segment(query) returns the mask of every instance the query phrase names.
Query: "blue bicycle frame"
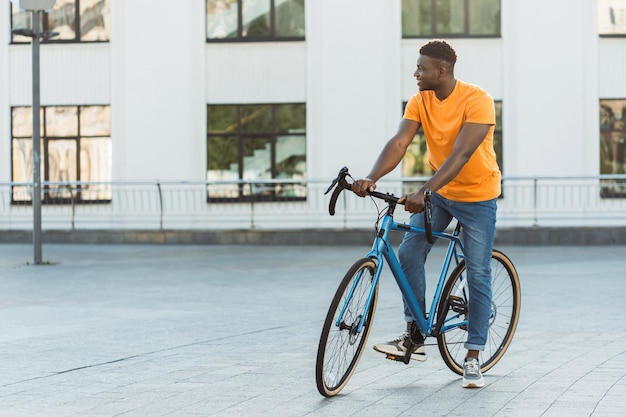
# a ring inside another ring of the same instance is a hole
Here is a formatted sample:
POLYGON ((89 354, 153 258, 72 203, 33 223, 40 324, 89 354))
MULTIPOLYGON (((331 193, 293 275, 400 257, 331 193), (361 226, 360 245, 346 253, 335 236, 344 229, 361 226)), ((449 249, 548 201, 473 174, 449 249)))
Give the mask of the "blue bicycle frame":
MULTIPOLYGON (((412 315, 416 318, 417 325, 424 336, 432 334, 436 324, 436 311, 438 302, 432 302, 427 318, 421 309, 396 256, 389 242, 389 234, 393 231, 403 231, 407 233, 424 233, 426 229, 397 222, 393 219, 392 212, 383 216, 371 250, 365 257, 376 260, 377 266, 366 305, 358 327, 358 333, 362 331, 382 272, 385 259, 388 264, 412 315)), ((462 257, 463 246, 459 236, 460 228, 456 227, 452 233, 439 232, 433 231, 432 235, 437 238, 443 238, 449 241, 447 250, 433 299, 439 301, 453 258, 457 265, 462 257)), ((360 280, 360 275, 355 281, 347 296, 347 300, 351 299, 355 288, 360 280)), ((341 323, 347 303, 346 301, 336 323, 337 327, 341 323)), ((467 322, 455 322, 454 328, 467 322)), ((446 331, 447 327, 442 327, 441 331, 446 331)))

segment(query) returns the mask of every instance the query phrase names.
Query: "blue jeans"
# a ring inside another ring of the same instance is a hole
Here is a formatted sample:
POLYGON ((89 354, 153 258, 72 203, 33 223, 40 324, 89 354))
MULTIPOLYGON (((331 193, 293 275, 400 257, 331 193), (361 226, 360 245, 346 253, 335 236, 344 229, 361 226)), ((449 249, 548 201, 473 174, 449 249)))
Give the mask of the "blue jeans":
MULTIPOLYGON (((480 202, 471 203, 450 201, 433 192, 432 225, 433 231, 443 231, 450 223, 453 217, 459 221, 462 227, 462 234, 469 292, 468 309, 468 336, 464 347, 469 350, 484 350, 487 338, 491 307, 491 257, 495 232, 496 214, 496 199, 480 202)), ((398 249, 398 256, 401 266, 416 297, 420 308, 425 312, 425 294, 426 286, 424 265, 428 254, 433 246, 425 240, 425 235, 416 233, 406 233, 398 249)), ((417 213, 410 216, 409 224, 423 228, 423 213, 417 213)), ((407 323, 414 320, 410 311, 404 301, 404 313, 407 323)))

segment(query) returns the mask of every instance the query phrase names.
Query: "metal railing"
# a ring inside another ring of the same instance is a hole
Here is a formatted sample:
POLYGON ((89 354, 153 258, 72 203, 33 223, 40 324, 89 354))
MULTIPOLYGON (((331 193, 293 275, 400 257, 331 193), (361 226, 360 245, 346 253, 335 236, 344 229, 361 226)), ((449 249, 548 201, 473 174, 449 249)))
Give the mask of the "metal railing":
MULTIPOLYGON (((51 230, 100 229, 148 229, 165 230, 188 229, 308 229, 331 228, 371 228, 375 220, 376 202, 344 193, 337 207, 337 214, 332 217, 328 215, 329 196, 323 194, 330 180, 310 180, 294 181, 276 180, 250 181, 120 181, 104 183, 71 182, 67 183, 43 182, 42 228, 51 230), (245 201, 209 201, 207 197, 212 187, 242 190, 245 201), (286 186, 298 186, 303 195, 298 199, 276 198, 277 193, 259 193, 260 189, 277 189, 286 186)), ((505 177, 502 184, 503 194, 498 201, 498 227, 561 226, 565 227, 598 226, 626 226, 626 175, 589 177, 505 177)), ((0 183, 0 230, 32 230, 33 214, 29 199, 33 187, 27 183, 0 183)), ((381 179, 377 190, 401 195, 409 189, 410 185, 426 178, 381 179)), ((401 219, 408 214, 399 210, 396 216, 401 219)))

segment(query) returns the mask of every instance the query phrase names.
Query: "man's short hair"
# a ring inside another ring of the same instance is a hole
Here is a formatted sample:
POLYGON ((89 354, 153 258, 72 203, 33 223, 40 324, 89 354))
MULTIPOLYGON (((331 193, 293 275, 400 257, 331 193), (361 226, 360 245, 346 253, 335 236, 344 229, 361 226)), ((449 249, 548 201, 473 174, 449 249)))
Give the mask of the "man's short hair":
POLYGON ((420 47, 419 52, 422 55, 441 60, 446 62, 454 66, 457 59, 457 55, 455 50, 450 43, 445 40, 441 39, 435 39, 429 41, 420 47))

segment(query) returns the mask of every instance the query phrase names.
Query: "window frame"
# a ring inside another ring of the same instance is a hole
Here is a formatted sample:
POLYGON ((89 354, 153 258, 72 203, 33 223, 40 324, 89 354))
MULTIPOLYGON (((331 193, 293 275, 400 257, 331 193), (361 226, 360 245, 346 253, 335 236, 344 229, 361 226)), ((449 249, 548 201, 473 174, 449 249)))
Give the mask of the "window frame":
MULTIPOLYGON (((55 37, 42 37, 40 42, 43 44, 64 44, 87 43, 110 43, 110 32, 107 40, 82 40, 80 14, 80 0, 73 0, 75 5, 74 18, 74 31, 75 35, 74 39, 58 39, 55 37)), ((15 40, 16 35, 13 33, 13 29, 18 29, 13 27, 13 7, 18 7, 11 2, 9 2, 9 11, 10 27, 11 31, 10 36, 10 45, 22 45, 31 43, 31 39, 15 40)), ((42 15, 40 28, 42 33, 49 31, 49 13, 47 12, 40 14, 42 15)), ((105 0, 110 6, 110 0, 105 0)))
POLYGON ((285 185, 295 185, 305 188, 304 196, 293 196, 279 195, 276 189, 282 184, 276 177, 279 171, 276 158, 278 138, 287 134, 291 136, 300 136, 304 138, 305 146, 305 152, 304 156, 306 162, 306 143, 307 139, 306 126, 306 102, 287 102, 285 103, 231 103, 225 104, 207 103, 206 157, 206 176, 209 172, 209 157, 211 150, 209 144, 210 138, 231 137, 237 141, 237 172, 239 184, 237 193, 237 197, 212 197, 208 186, 211 181, 207 179, 207 203, 260 202, 299 202, 307 200, 307 184, 304 179, 301 184, 290 179, 285 185), (246 192, 247 183, 262 183, 264 180, 252 181, 247 181, 243 179, 245 163, 244 141, 256 139, 268 139, 271 146, 270 163, 271 177, 267 184, 267 194, 262 195, 252 192, 246 192), (263 132, 253 132, 242 129, 242 109, 246 106, 270 106, 272 113, 271 130, 263 132), (215 133, 210 132, 209 125, 210 118, 209 114, 211 106, 235 106, 237 114, 237 131, 227 133, 219 132, 215 133), (285 132, 277 129, 277 107, 286 105, 304 105, 305 125, 301 132, 285 132))
MULTIPOLYGON (((40 136, 40 158, 42 162, 41 173, 41 183, 49 182, 50 174, 49 149, 50 141, 63 140, 70 140, 76 143, 75 157, 76 179, 68 182, 81 182, 81 142, 91 139, 108 138, 112 142, 112 137, 109 125, 109 135, 84 135, 81 131, 81 109, 89 107, 110 107, 110 104, 81 104, 79 105, 51 105, 41 106, 40 110, 42 114, 40 120, 41 131, 40 136), (47 108, 59 108, 63 107, 76 108, 77 128, 75 135, 51 136, 47 134, 47 108)), ((53 197, 50 192, 55 192, 62 187, 58 185, 53 186, 42 184, 42 194, 41 203, 46 205, 81 204, 110 204, 113 198, 84 199, 82 195, 83 185, 78 185, 70 191, 72 197, 53 197)), ((14 123, 13 110, 19 108, 25 108, 30 109, 32 118, 32 106, 10 106, 11 120, 11 183, 15 183, 13 167, 14 163, 13 150, 13 140, 18 139, 28 139, 33 140, 32 136, 14 136, 14 123)), ((12 185, 11 204, 16 205, 32 205, 32 200, 16 200, 14 189, 18 186, 12 185)), ((32 153, 30 156, 32 165, 32 153)))
MULTIPOLYGON (((435 17, 430 19, 431 25, 431 33, 422 35, 406 35, 404 32, 404 28, 402 28, 402 39, 421 39, 444 38, 456 39, 461 38, 502 38, 502 32, 501 24, 502 20, 501 14, 502 6, 502 0, 498 0, 499 7, 498 12, 500 17, 499 30, 497 34, 473 34, 469 33, 470 13, 470 2, 473 0, 463 0, 464 4, 463 6, 464 12, 463 20, 464 24, 464 29, 463 33, 446 33, 437 31, 437 25, 438 21, 435 17)), ((437 16, 437 0, 431 0, 431 4, 430 8, 431 16, 437 16)))
MULTIPOLYGON (((237 36, 232 38, 209 38, 207 32, 208 24, 207 1, 205 0, 205 42, 210 44, 215 43, 244 43, 249 42, 253 43, 264 42, 294 42, 305 41, 305 35, 301 36, 276 36, 276 13, 275 0, 270 0, 270 35, 266 36, 243 36, 243 0, 237 0, 237 36)), ((304 26, 306 29, 306 16, 304 16, 304 26)))

